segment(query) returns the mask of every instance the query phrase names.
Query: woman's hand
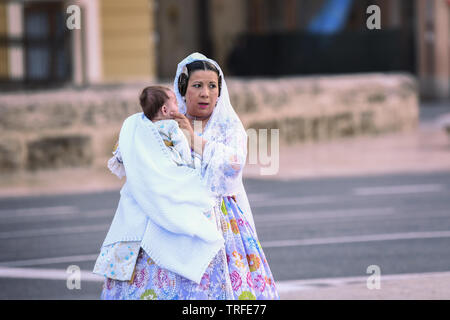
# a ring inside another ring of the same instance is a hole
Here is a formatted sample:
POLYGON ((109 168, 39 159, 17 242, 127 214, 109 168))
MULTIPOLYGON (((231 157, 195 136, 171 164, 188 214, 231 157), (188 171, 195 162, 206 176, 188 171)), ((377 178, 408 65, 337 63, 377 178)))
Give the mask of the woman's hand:
POLYGON ((186 137, 189 143, 189 145, 197 154, 202 155, 205 146, 207 141, 201 137, 195 135, 190 122, 188 118, 184 115, 178 112, 171 112, 170 114, 173 118, 176 121, 186 137))
POLYGON ((178 112, 173 112, 173 111, 169 113, 178 124, 181 130, 182 130, 188 141, 191 147, 193 143, 194 133, 193 129, 189 120, 186 116, 178 112))

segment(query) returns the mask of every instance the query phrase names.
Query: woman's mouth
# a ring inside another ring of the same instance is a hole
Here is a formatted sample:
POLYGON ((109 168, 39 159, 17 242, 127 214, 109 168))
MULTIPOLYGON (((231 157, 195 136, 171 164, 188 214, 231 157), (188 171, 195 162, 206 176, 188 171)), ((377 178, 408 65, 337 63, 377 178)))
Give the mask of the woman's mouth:
POLYGON ((202 102, 198 104, 199 108, 204 109, 208 108, 209 104, 210 103, 202 103, 202 102))

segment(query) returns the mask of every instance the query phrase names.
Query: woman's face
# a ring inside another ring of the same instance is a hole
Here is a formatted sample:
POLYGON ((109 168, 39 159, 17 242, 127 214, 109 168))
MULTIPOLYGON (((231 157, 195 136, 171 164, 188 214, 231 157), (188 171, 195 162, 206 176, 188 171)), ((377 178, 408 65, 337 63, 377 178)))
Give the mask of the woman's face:
POLYGON ((217 101, 219 92, 218 87, 218 75, 214 71, 208 70, 198 70, 191 73, 189 79, 185 96, 186 99, 187 113, 191 116, 202 118, 208 118, 212 113, 217 101))

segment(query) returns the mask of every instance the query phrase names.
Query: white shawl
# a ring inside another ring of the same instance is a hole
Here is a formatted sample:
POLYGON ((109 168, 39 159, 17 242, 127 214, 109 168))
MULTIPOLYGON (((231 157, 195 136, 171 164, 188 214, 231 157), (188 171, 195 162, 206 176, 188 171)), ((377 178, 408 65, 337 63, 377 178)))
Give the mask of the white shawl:
POLYGON ((235 195, 238 204, 256 233, 253 217, 245 189, 242 180, 242 172, 246 162, 247 154, 247 134, 238 116, 232 107, 224 75, 219 65, 215 61, 210 59, 199 53, 195 52, 188 56, 178 64, 177 71, 174 81, 174 88, 180 112, 186 114, 186 104, 178 89, 178 79, 184 67, 188 64, 197 60, 210 62, 218 69, 222 79, 221 92, 217 103, 209 120, 202 133, 202 137, 208 141, 203 152, 202 163, 202 170, 201 174, 203 178, 212 191, 221 196, 235 195), (235 172, 231 169, 240 167, 239 172, 235 172))

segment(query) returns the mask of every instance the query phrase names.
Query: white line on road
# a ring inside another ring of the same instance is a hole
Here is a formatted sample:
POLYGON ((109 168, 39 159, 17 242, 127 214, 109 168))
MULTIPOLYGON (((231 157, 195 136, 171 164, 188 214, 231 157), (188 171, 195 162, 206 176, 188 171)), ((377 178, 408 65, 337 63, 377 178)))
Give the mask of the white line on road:
MULTIPOLYGON (((306 214, 292 213, 273 215, 275 214, 267 214, 257 217, 256 221, 262 223, 274 223, 297 220, 308 219, 319 219, 339 217, 339 216, 346 217, 366 216, 372 214, 380 215, 391 214, 396 211, 392 208, 387 207, 385 208, 370 208, 339 210, 326 211, 310 212, 306 214)), ((43 236, 61 235, 102 231, 106 232, 110 226, 110 224, 97 224, 95 225, 89 225, 66 227, 48 228, 0 232, 0 239, 8 239, 43 236)), ((99 216, 97 212, 94 212, 91 216, 99 216)), ((105 213, 110 214, 109 210, 102 212, 105 213)))
POLYGON ((300 246, 320 245, 348 243, 369 242, 383 241, 402 240, 421 239, 444 238, 450 238, 450 231, 434 231, 429 232, 412 232, 402 233, 380 234, 368 235, 350 236, 336 237, 324 238, 302 239, 286 240, 266 241, 261 244, 263 248, 287 247, 300 246))
POLYGON ((374 195, 397 194, 409 194, 413 193, 436 192, 440 192, 446 189, 444 185, 438 184, 422 184, 420 185, 405 185, 389 186, 369 187, 357 188, 353 190, 353 194, 360 196, 374 195))
POLYGON ((273 194, 265 193, 248 193, 247 195, 248 199, 250 202, 257 201, 264 201, 273 196, 273 194))
POLYGON ((54 215, 59 215, 74 214, 79 212, 78 208, 71 206, 55 206, 53 207, 41 207, 31 208, 9 209, 4 209, 0 210, 0 218, 23 217, 39 216, 54 215))
POLYGON ((95 225, 90 225, 76 226, 66 227, 52 228, 38 229, 24 230, 14 231, 0 232, 0 239, 9 239, 31 237, 45 236, 56 235, 61 235, 82 233, 97 232, 106 232, 110 226, 110 224, 99 224, 95 225))
POLYGON ((37 219, 42 222, 43 221, 55 221, 81 219, 95 218, 110 217, 112 218, 114 216, 116 209, 101 209, 97 210, 83 212, 75 211, 73 213, 45 215, 40 215, 14 216, 0 217, 2 225, 11 224, 23 223, 25 221, 37 221, 37 219))
MULTIPOLYGON (((436 232, 418 232, 402 233, 384 234, 372 235, 352 236, 308 239, 290 240, 266 241, 262 243, 262 248, 285 247, 295 246, 318 245, 344 243, 365 242, 396 240, 416 239, 439 238, 446 238, 450 237, 450 231, 438 231, 436 232)), ((86 255, 81 255, 57 257, 22 260, 0 262, 0 266, 9 267, 19 267, 51 264, 66 263, 70 263, 88 261, 95 261, 99 254, 88 254, 86 255)))
POLYGON ((294 197, 279 198, 281 197, 271 199, 267 199, 257 202, 251 202, 250 205, 252 208, 261 207, 272 207, 287 206, 296 205, 311 204, 330 203, 342 198, 343 197, 331 196, 313 196, 307 197, 298 196, 294 197))
POLYGON ((90 254, 86 255, 64 256, 63 257, 41 258, 37 259, 19 260, 14 261, 0 262, 0 266, 9 267, 22 267, 27 266, 46 265, 51 264, 68 263, 81 262, 90 261, 94 261, 98 258, 98 254, 90 254))
POLYGON ((375 216, 384 215, 388 215, 393 214, 397 211, 391 207, 376 207, 374 208, 364 208, 350 209, 334 210, 312 211, 303 211, 283 213, 275 213, 255 215, 254 218, 256 223, 274 222, 285 221, 307 220, 310 219, 322 219, 331 218, 352 217, 364 216, 377 215, 375 216))

